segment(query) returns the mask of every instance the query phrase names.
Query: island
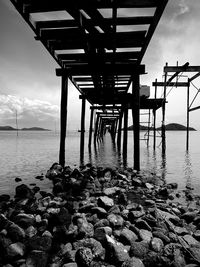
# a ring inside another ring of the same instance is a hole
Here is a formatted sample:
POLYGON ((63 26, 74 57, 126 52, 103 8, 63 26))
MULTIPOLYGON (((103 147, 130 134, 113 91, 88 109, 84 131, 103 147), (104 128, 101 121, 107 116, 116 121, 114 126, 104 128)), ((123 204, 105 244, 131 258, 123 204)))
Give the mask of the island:
POLYGON ((0 126, 0 131, 18 131, 16 130, 21 131, 51 131, 51 130, 38 127, 23 128, 19 129, 14 128, 10 126, 0 126))
MULTIPOLYGON (((187 127, 183 125, 176 123, 170 123, 166 125, 165 128, 166 131, 186 131, 187 129, 187 127)), ((140 125, 140 130, 143 131, 147 131, 148 129, 148 127, 146 126, 140 125)), ((127 128, 129 132, 130 131, 134 129, 133 128, 134 126, 132 125, 127 128)), ((191 127, 189 127, 189 131, 195 131, 197 130, 191 127)), ((161 127, 159 127, 155 129, 160 131, 161 129, 161 127)), ((153 127, 149 127, 150 132, 152 129, 153 131, 153 127)))

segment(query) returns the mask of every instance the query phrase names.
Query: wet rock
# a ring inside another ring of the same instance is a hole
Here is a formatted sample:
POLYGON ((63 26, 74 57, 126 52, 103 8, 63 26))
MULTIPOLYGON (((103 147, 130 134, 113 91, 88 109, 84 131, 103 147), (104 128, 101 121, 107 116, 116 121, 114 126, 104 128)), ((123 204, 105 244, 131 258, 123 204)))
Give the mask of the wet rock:
POLYGON ((144 229, 150 231, 152 231, 152 229, 148 224, 147 222, 141 219, 138 219, 135 223, 136 227, 141 228, 139 229, 144 229))
POLYGON ((121 267, 145 267, 143 263, 139 258, 133 257, 128 261, 123 263, 121 267))
POLYGON ((32 225, 28 227, 25 231, 25 233, 26 237, 30 238, 36 235, 37 233, 37 229, 33 226, 32 225))
POLYGON ((23 243, 19 242, 11 244, 7 247, 6 251, 9 258, 12 258, 18 256, 23 256, 25 252, 25 245, 23 243))
POLYGON ((34 215, 31 214, 19 213, 15 218, 14 220, 16 224, 18 224, 20 226, 24 229, 25 229, 31 225, 33 225, 35 221, 35 219, 34 215))
POLYGON ((15 182, 21 182, 23 180, 21 178, 17 177, 15 178, 15 182))
POLYGON ((107 196, 111 196, 115 195, 119 190, 120 192, 120 188, 118 187, 111 187, 109 188, 105 188, 103 191, 103 193, 107 196))
POLYGON ((36 250, 32 250, 28 255, 26 261, 26 267, 45 267, 47 266, 48 254, 43 251, 36 250))
POLYGON ((107 219, 112 227, 115 228, 121 228, 123 226, 124 220, 120 215, 116 214, 112 214, 108 215, 107 219))
POLYGON ((124 228, 120 233, 119 240, 125 245, 132 245, 130 244, 138 239, 138 238, 136 234, 132 231, 126 228, 124 228))
POLYGON ((132 178, 132 185, 137 187, 141 187, 142 185, 142 181, 140 179, 136 178, 132 178))
POLYGON ((131 242, 131 245, 129 253, 131 257, 137 257, 141 259, 143 259, 148 252, 149 251, 148 246, 148 244, 142 241, 143 242, 131 242))
POLYGON ((165 244, 170 243, 170 238, 164 233, 160 231, 154 231, 153 234, 153 236, 158 238, 162 240, 165 244))
POLYGON ((25 233, 23 229, 16 224, 12 223, 6 228, 6 229, 8 233, 9 238, 10 237, 12 241, 16 242, 20 241, 24 241, 23 240, 25 237, 25 233))
POLYGON ((92 213, 96 213, 98 216, 98 217, 102 218, 107 216, 107 212, 104 208, 98 207, 93 207, 91 210, 92 213))
POLYGON ((189 211, 185 213, 180 217, 183 219, 188 223, 192 222, 194 220, 198 213, 198 211, 189 212, 189 211))
POLYGON ((110 226, 110 224, 108 220, 106 219, 103 219, 99 220, 96 224, 95 222, 94 228, 102 227, 109 226, 110 226))
POLYGON ((110 198, 106 196, 101 196, 103 197, 99 197, 98 200, 98 205, 103 208, 108 209, 112 207, 113 205, 114 207, 114 203, 113 199, 110 198))
POLYGON ((29 248, 29 249, 34 250, 36 250, 45 251, 45 252, 50 250, 51 248, 52 242, 52 238, 47 236, 34 236, 28 240, 28 244, 27 244, 29 248))
POLYGON ((142 210, 138 210, 140 211, 136 210, 134 211, 130 211, 128 217, 131 223, 134 223, 136 219, 137 219, 143 216, 144 214, 145 216, 145 212, 142 210))
POLYGON ((18 199, 31 199, 35 196, 34 195, 32 191, 27 185, 23 184, 20 185, 15 188, 15 198, 18 199))
POLYGON ((152 238, 152 233, 151 232, 147 230, 141 229, 139 232, 139 236, 141 239, 142 240, 148 243, 150 243, 152 238))
POLYGON ((79 267, 89 267, 93 259, 93 255, 91 249, 82 247, 78 249, 75 256, 76 262, 79 267))
POLYGON ((72 263, 67 263, 62 266, 63 267, 77 267, 78 265, 74 262, 70 262, 72 263))
POLYGON ((181 251, 179 250, 181 249, 176 249, 174 252, 173 266, 176 267, 181 267, 186 265, 186 263, 183 255, 181 251))
POLYGON ((154 237, 151 241, 151 246, 152 250, 156 252, 160 252, 163 248, 164 246, 163 241, 159 238, 154 237))
POLYGON ((199 246, 200 248, 200 243, 194 238, 190 235, 188 234, 189 235, 184 235, 183 238, 185 242, 187 242, 190 247, 193 246, 199 246))
POLYGON ((0 195, 0 203, 3 202, 8 202, 10 200, 10 196, 7 194, 4 194, 0 195))
POLYGON ((94 237, 95 238, 99 241, 102 242, 104 242, 106 238, 106 235, 111 236, 112 232, 112 228, 107 226, 103 227, 99 227, 95 228, 94 237))

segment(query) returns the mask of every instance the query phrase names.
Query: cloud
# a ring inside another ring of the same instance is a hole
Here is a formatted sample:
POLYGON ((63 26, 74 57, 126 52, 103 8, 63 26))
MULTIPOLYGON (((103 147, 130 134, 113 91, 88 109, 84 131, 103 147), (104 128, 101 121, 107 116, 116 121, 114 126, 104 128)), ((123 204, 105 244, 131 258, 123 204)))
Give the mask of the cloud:
POLYGON ((17 111, 18 118, 22 126, 27 125, 27 124, 30 126, 34 126, 33 123, 37 123, 37 125, 42 125, 43 122, 46 126, 48 122, 49 124, 53 121, 57 120, 59 116, 59 107, 48 102, 35 99, 32 100, 27 98, 22 98, 12 95, 0 95, 0 116, 1 124, 3 123, 4 124, 15 123, 16 113, 17 111))

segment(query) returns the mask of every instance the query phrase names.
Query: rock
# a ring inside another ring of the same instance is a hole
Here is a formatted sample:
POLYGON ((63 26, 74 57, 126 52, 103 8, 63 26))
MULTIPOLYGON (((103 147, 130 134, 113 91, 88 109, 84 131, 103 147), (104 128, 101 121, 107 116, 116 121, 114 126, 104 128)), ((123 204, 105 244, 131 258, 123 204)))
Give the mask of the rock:
POLYGON ((114 207, 114 203, 113 199, 110 198, 106 196, 101 196, 103 197, 99 197, 98 200, 98 205, 103 208, 108 209, 112 207, 113 205, 114 207))
POLYGON ((132 258, 133 256, 138 258, 143 259, 148 252, 148 244, 142 241, 143 242, 131 242, 131 245, 129 253, 132 258))
POLYGON ((107 235, 111 236, 112 232, 112 228, 111 228, 107 226, 103 227, 97 227, 94 232, 94 238, 101 242, 104 242, 106 238, 106 234, 107 235))
POLYGON ((196 240, 200 241, 200 230, 196 230, 198 231, 195 231, 193 235, 196 240))
POLYGON ((119 192, 120 188, 118 187, 111 187, 109 188, 105 188, 103 191, 103 193, 107 196, 112 196, 116 194, 118 190, 119 192))
POLYGON ((185 213, 180 217, 183 219, 188 223, 192 222, 194 220, 198 213, 198 211, 194 211, 190 212, 189 211, 185 213))
POLYGON ((99 220, 96 224, 95 222, 94 228, 102 227, 109 226, 110 226, 110 224, 108 220, 106 219, 103 219, 99 220))
POLYGON ((122 263, 129 260, 130 258, 127 249, 121 243, 117 242, 111 237, 110 238, 107 234, 106 238, 107 244, 108 245, 109 261, 114 262, 117 266, 120 265, 120 267, 122 263))
POLYGON ((6 250, 8 257, 11 258, 18 256, 23 256, 25 252, 25 245, 23 243, 19 242, 15 243, 14 243, 8 246, 6 250))
POLYGON ((176 267, 182 267, 186 265, 186 263, 183 255, 180 250, 181 249, 175 249, 174 253, 173 257, 174 255, 173 266, 176 267))
POLYGON ((43 251, 36 250, 32 250, 28 255, 26 261, 26 267, 45 267, 47 266, 48 254, 43 251))
POLYGON ((144 214, 145 216, 145 212, 142 210, 138 210, 140 211, 134 210, 136 211, 130 211, 128 217, 131 223, 134 223, 136 219, 137 219, 143 216, 144 214))
POLYGON ((128 261, 123 263, 121 267, 145 267, 143 263, 139 258, 133 257, 128 261))
POLYGON ((146 184, 145 182, 145 187, 150 190, 154 189, 154 185, 151 184, 147 182, 146 184))
POLYGON ((200 248, 200 243, 194 238, 190 235, 188 234, 186 235, 184 235, 183 238, 185 242, 187 242, 190 247, 193 246, 199 246, 200 248))
POLYGON ((8 219, 2 214, 0 214, 0 231, 5 228, 6 228, 6 227, 8 224, 8 219))
POLYGON ((25 233, 23 229, 16 224, 12 223, 6 228, 6 229, 8 233, 8 235, 11 239, 11 240, 15 242, 22 241, 23 241, 23 240, 25 237, 25 233))
POLYGON ((78 267, 78 266, 75 262, 72 262, 70 263, 65 264, 61 267, 78 267))
POLYGON ((21 178, 17 177, 15 178, 15 182, 21 182, 23 180, 21 178))
POLYGON ((176 234, 181 235, 188 234, 188 230, 184 227, 175 226, 174 229, 173 229, 176 234))
POLYGON ((107 216, 107 212, 104 208, 98 207, 93 207, 91 210, 92 213, 95 213, 99 216, 97 217, 103 218, 101 217, 106 217, 107 216))
POLYGON ((23 184, 20 185, 15 188, 15 198, 18 199, 31 199, 35 196, 34 195, 32 191, 27 185, 23 184))
POLYGON ((152 233, 151 232, 147 230, 141 229, 139 232, 139 236, 141 239, 142 240, 148 243, 150 243, 152 238, 152 233))
POLYGON ((99 259, 104 260, 105 258, 105 250, 102 246, 101 243, 93 238, 87 238, 73 243, 73 246, 76 250, 82 247, 89 248, 91 249, 93 257, 93 259, 99 259))
POLYGON ((50 250, 51 248, 52 242, 52 238, 47 236, 34 236, 28 240, 28 244, 27 244, 29 248, 29 249, 34 250, 36 250, 45 251, 45 252, 50 250))
POLYGON ((176 183, 168 183, 167 186, 167 188, 172 189, 177 189, 178 188, 178 184, 176 183))
POLYGON ((141 187, 142 185, 142 181, 140 179, 136 178, 132 178, 132 185, 137 187, 141 187))
POLYGON ((76 253, 75 258, 76 262, 79 267, 89 267, 93 259, 93 255, 91 249, 82 247, 78 249, 76 253))
POLYGON ((35 219, 34 215, 30 214, 20 213, 15 217, 15 223, 17 224, 24 229, 25 229, 31 225, 33 225, 35 221, 35 219))
POLYGON ((138 219, 135 223, 136 227, 138 227, 140 229, 144 229, 150 231, 152 231, 152 229, 148 224, 147 222, 141 219, 138 219))
POLYGON ((70 225, 71 221, 71 215, 68 210, 64 207, 61 207, 59 213, 57 214, 57 218, 60 224, 62 225, 66 225, 68 227, 70 225))
POLYGON ((164 246, 163 241, 159 238, 154 237, 151 241, 151 246, 152 250, 156 252, 160 252, 163 248, 164 246))
POLYGON ((153 236, 161 239, 165 244, 170 243, 170 239, 167 235, 160 231, 154 231, 153 234, 153 236))
POLYGON ((119 240, 125 245, 132 245, 130 244, 138 239, 138 238, 136 234, 132 231, 126 228, 124 228, 120 233, 119 240))
POLYGON ((25 233, 26 237, 30 238, 36 235, 37 233, 37 229, 33 226, 32 225, 28 227, 25 231, 25 233))
POLYGON ((121 228, 123 226, 124 220, 120 215, 115 214, 112 214, 108 215, 107 219, 112 227, 115 228, 121 228))
POLYGON ((1 196, 0 194, 0 203, 3 202, 8 202, 10 199, 10 195, 6 194, 2 194, 1 196))

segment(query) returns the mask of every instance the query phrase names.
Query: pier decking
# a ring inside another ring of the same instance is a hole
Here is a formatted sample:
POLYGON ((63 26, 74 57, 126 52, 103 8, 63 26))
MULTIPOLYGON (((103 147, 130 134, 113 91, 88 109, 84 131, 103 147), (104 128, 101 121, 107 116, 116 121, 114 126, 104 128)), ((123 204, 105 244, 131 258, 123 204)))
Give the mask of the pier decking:
POLYGON ((132 109, 133 120, 134 124, 134 168, 140 170, 139 110, 145 108, 155 110, 162 106, 163 100, 155 99, 140 99, 140 75, 145 74, 145 65, 141 64, 144 55, 164 10, 168 0, 67 0, 69 1, 61 0, 10 0, 21 15, 35 33, 35 39, 43 44, 51 55, 56 61, 60 67, 56 71, 56 75, 62 77, 61 100, 61 125, 60 148, 60 156, 59 160, 61 165, 65 165, 65 143, 67 120, 67 111, 68 79, 70 79, 81 95, 82 106, 81 127, 80 150, 81 157, 83 160, 84 150, 85 116, 85 101, 87 100, 91 105, 91 111, 89 141, 89 146, 91 146, 92 131, 93 127, 94 113, 94 109, 101 109, 103 113, 96 113, 96 127, 94 133, 94 141, 98 133, 102 136, 102 132, 106 124, 111 124, 113 135, 115 137, 118 123, 118 135, 117 140, 119 149, 121 145, 122 116, 124 116, 124 126, 123 149, 125 155, 127 148, 127 129, 128 109, 132 109), (118 115, 110 116, 106 118, 105 114, 106 110, 117 110, 118 115), (132 93, 128 94, 129 87, 132 86, 132 93))

